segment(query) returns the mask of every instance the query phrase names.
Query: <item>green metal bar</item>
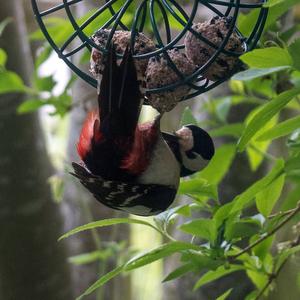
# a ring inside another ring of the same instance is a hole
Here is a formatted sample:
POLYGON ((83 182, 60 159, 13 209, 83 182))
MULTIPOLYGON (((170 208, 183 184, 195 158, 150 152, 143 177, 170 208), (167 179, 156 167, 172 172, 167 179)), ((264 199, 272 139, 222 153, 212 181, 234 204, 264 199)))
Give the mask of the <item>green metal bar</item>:
MULTIPOLYGON (((138 22, 141 15, 142 10, 143 12, 142 19, 141 23, 144 24, 145 22, 145 11, 147 11, 147 0, 144 0, 139 6, 137 10, 136 11, 133 22, 131 30, 131 42, 130 40, 131 49, 134 49, 135 39, 138 30, 137 27, 138 22)), ((136 57, 139 59, 139 56, 136 57)))
MULTIPOLYGON (((106 53, 114 33, 119 27, 123 30, 131 30, 131 45, 133 48, 138 32, 143 32, 148 16, 151 24, 154 36, 157 42, 158 49, 150 53, 138 54, 134 55, 134 58, 139 59, 149 58, 158 55, 163 55, 172 69, 178 76, 178 82, 159 88, 147 90, 146 94, 158 93, 174 89, 182 85, 188 85, 195 90, 182 100, 189 99, 212 89, 228 79, 228 77, 215 82, 211 82, 203 77, 203 73, 207 70, 221 53, 232 56, 239 56, 240 53, 225 50, 225 47, 232 33, 235 32, 243 38, 235 24, 238 16, 239 10, 244 8, 251 9, 258 9, 259 13, 257 19, 253 25, 252 31, 245 41, 246 50, 252 50, 256 45, 264 29, 268 13, 268 9, 263 6, 268 0, 262 0, 258 3, 243 3, 239 0, 193 0, 192 4, 191 11, 187 12, 178 0, 147 0, 139 1, 133 20, 130 23, 129 28, 122 22, 123 17, 130 5, 134 4, 132 0, 123 1, 121 6, 117 12, 113 6, 119 2, 116 0, 105 0, 105 3, 96 10, 83 24, 79 25, 73 15, 70 7, 84 0, 62 0, 63 3, 43 11, 40 11, 37 3, 42 0, 31 0, 33 10, 39 25, 50 45, 62 60, 80 77, 92 86, 97 88, 97 83, 95 79, 75 65, 72 60, 72 56, 86 48, 90 51, 93 46, 104 53, 106 53), (175 48, 183 50, 185 46, 180 42, 188 31, 215 50, 214 54, 210 58, 205 64, 196 70, 193 74, 186 76, 180 72, 169 56, 167 51, 175 48), (191 28, 199 11, 199 9, 204 6, 216 15, 223 16, 232 16, 232 22, 229 29, 220 46, 216 45, 191 28), (75 31, 71 34, 60 48, 55 43, 43 19, 45 17, 53 15, 64 9, 75 31), (105 48, 95 44, 93 40, 82 31, 96 19, 108 11, 111 13, 111 18, 99 29, 110 29, 110 33, 105 48), (173 37, 169 18, 173 18, 183 29, 173 37), (76 37, 80 38, 83 43, 66 53, 63 53, 76 37), (160 14, 157 15, 156 7, 160 14), (163 26, 159 23, 162 21, 163 26)), ((118 53, 118 57, 123 56, 118 53)))
MULTIPOLYGON (((81 37, 83 42, 90 39, 90 38, 83 33, 83 30, 102 13, 111 5, 118 0, 110 0, 110 1, 100 8, 90 17, 80 26, 78 26, 76 20, 74 19, 72 14, 70 10, 68 8, 67 11, 68 15, 70 19, 75 30, 75 31, 67 40, 63 45, 61 48, 62 53, 68 45, 79 35, 82 33, 85 35, 83 35, 81 37), (71 19, 69 15, 69 14, 71 14, 71 19)), ((98 45, 94 44, 93 47, 97 46, 98 45)), ((93 44, 92 40, 91 43, 93 44)))
MULTIPOLYGON (((236 4, 232 2, 228 2, 215 0, 198 0, 202 3, 209 3, 222 6, 235 7, 236 5, 236 4)), ((265 1, 261 0, 263 1, 260 3, 241 3, 237 5, 241 8, 261 8, 265 1)))
MULTIPOLYGON (((43 17, 53 13, 62 9, 64 9, 65 5, 66 4, 62 4, 58 5, 54 7, 44 11, 40 13, 40 16, 43 17)), ((73 0, 68 2, 68 5, 71 5, 76 4, 84 0, 73 0)))

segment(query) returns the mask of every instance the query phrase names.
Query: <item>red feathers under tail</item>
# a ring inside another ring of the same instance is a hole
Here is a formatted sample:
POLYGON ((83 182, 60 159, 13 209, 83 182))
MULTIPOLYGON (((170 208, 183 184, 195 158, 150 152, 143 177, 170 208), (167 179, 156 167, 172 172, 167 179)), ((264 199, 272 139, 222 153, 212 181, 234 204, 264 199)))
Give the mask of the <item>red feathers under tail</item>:
POLYGON ((156 143, 159 133, 157 129, 157 124, 150 122, 138 126, 136 129, 134 142, 132 150, 128 157, 124 158, 121 168, 127 171, 131 174, 135 175, 140 174, 144 172, 148 166, 153 152, 153 149, 156 143))
POLYGON ((91 150, 93 137, 96 141, 101 139, 101 134, 99 128, 100 124, 99 119, 99 115, 98 111, 94 110, 96 111, 91 111, 88 115, 83 125, 79 139, 77 146, 77 150, 78 154, 83 161, 87 154, 90 150, 91 150))

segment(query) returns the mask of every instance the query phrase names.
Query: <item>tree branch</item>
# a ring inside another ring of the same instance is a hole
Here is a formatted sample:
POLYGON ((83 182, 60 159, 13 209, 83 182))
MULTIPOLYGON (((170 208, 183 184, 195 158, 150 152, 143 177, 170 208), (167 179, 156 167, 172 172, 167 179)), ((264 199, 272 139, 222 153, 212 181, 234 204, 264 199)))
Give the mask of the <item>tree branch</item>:
POLYGON ((276 273, 273 273, 269 275, 269 278, 266 284, 265 285, 260 291, 254 300, 259 300, 260 298, 268 288, 271 284, 278 276, 281 271, 288 260, 288 257, 281 265, 277 271, 276 273))
MULTIPOLYGON (((269 274, 269 277, 267 282, 263 288, 261 289, 257 295, 254 300, 259 300, 260 298, 272 283, 279 275, 279 273, 280 273, 287 262, 289 257, 288 256, 282 264, 281 264, 276 273, 273 273, 269 274)), ((299 245, 300 240, 300 236, 299 236, 292 242, 290 248, 292 248, 298 245, 299 245)), ((299 212, 299 208, 297 207, 293 210, 298 210, 299 212)), ((291 213, 293 213, 292 211, 291 213)), ((298 205, 299 207, 299 204, 298 205)))
POLYGON ((268 238, 274 234, 280 229, 296 215, 300 210, 300 201, 298 201, 297 207, 291 210, 289 214, 284 221, 283 221, 275 227, 268 233, 257 240, 236 254, 230 257, 230 260, 238 258, 238 257, 247 252, 263 241, 268 238))

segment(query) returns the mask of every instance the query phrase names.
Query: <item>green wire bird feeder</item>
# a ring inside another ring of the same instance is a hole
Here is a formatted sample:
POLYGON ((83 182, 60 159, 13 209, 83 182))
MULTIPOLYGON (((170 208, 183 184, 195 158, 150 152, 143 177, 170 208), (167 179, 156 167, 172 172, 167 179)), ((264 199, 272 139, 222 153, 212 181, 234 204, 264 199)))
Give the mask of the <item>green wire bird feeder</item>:
POLYGON ((155 49, 146 53, 134 53, 134 57, 137 61, 143 59, 154 60, 158 57, 163 57, 167 64, 177 76, 176 82, 152 88, 145 88, 146 95, 171 91, 181 86, 189 86, 189 93, 180 100, 186 100, 212 89, 228 79, 236 72, 241 70, 242 63, 238 63, 232 68, 228 68, 226 75, 218 77, 214 76, 208 76, 210 70, 218 64, 225 69, 228 62, 242 54, 241 51, 233 51, 234 47, 228 47, 234 34, 242 42, 243 52, 249 51, 255 47, 263 31, 267 16, 268 10, 264 5, 268 0, 198 0, 190 1, 158 0, 129 0, 125 1, 111 0, 100 1, 86 0, 64 0, 52 7, 45 7, 45 2, 41 0, 32 0, 32 7, 38 23, 47 40, 58 55, 76 74, 93 87, 97 88, 97 79, 90 73, 81 68, 79 59, 73 59, 74 55, 86 55, 86 51, 90 52, 94 49, 105 55, 109 46, 116 32, 121 30, 130 32, 130 40, 132 50, 140 33, 144 33, 151 38, 155 45, 155 49), (193 58, 192 50, 187 49, 192 42, 193 49, 201 51, 194 56, 196 67, 188 75, 184 74, 169 54, 175 50, 193 58), (243 36, 237 23, 240 12, 247 13, 257 11, 253 15, 257 16, 253 23, 251 28, 247 28, 247 36, 243 36), (55 24, 53 17, 59 16, 67 18, 69 22, 68 27, 63 29, 70 32, 68 38, 62 42, 58 37, 60 33, 52 29, 55 24), (99 45, 93 37, 95 33, 102 30, 109 32, 105 46, 99 45), (82 17, 75 17, 76 7, 83 4, 89 4, 92 9, 82 17), (226 26, 226 31, 216 28, 221 19, 226 26), (204 62, 199 63, 198 57, 206 56, 204 62), (94 6, 98 1, 99 7, 94 6))

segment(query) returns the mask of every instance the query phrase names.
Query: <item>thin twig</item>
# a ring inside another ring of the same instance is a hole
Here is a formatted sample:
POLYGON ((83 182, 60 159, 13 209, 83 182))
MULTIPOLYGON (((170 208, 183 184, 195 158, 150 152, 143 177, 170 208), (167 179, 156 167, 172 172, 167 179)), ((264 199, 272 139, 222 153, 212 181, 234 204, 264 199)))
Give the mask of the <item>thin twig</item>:
POLYGON ((278 216, 283 217, 290 214, 291 213, 296 209, 295 208, 285 211, 280 211, 276 213, 272 214, 268 216, 268 219, 270 219, 274 218, 278 216))
POLYGON ((261 297, 271 284, 273 280, 274 279, 270 279, 272 278, 271 276, 265 285, 260 291, 257 296, 256 296, 254 300, 259 300, 260 296, 261 297))
MULTIPOLYGON (((288 257, 287 257, 282 264, 281 264, 276 273, 269 274, 269 277, 267 282, 263 288, 260 291, 254 300, 259 300, 260 298, 268 288, 271 284, 278 276, 281 271, 287 262, 288 261, 288 257)), ((300 236, 299 236, 291 243, 290 248, 292 248, 298 245, 299 245, 300 241, 300 236)))
POLYGON ((259 300, 260 298, 272 283, 278 276, 281 271, 287 262, 288 261, 288 257, 281 265, 277 271, 276 273, 273 273, 269 275, 269 279, 268 280, 264 287, 262 288, 254 300, 259 300))
POLYGON ((289 221, 300 211, 300 200, 297 205, 297 207, 290 211, 290 213, 287 218, 275 227, 267 234, 263 236, 251 244, 249 245, 238 253, 230 257, 230 260, 238 258, 238 257, 247 252, 266 239, 274 234, 289 221))

